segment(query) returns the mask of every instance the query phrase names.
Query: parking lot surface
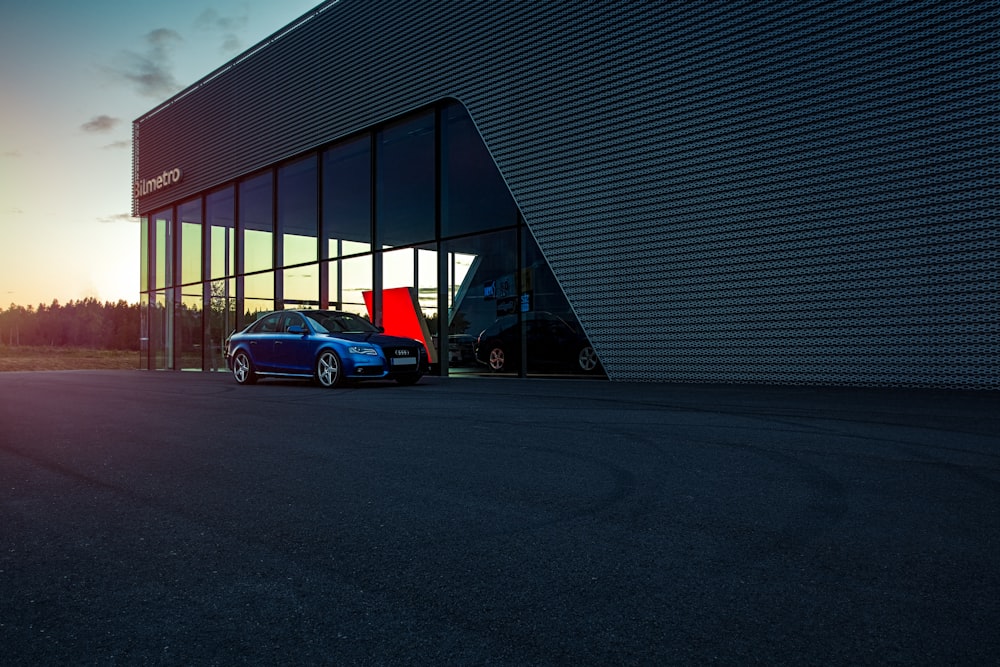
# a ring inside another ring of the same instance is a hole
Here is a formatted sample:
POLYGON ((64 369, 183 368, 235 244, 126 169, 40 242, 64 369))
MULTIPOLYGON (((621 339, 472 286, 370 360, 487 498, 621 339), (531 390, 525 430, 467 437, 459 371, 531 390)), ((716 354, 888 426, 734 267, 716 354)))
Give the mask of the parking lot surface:
POLYGON ((415 387, 375 384, 332 390, 272 380, 241 388, 226 374, 81 371, 0 374, 0 660, 1 664, 484 664, 996 664, 1000 648, 1000 397, 997 393, 884 389, 621 384, 598 381, 428 378, 415 387))

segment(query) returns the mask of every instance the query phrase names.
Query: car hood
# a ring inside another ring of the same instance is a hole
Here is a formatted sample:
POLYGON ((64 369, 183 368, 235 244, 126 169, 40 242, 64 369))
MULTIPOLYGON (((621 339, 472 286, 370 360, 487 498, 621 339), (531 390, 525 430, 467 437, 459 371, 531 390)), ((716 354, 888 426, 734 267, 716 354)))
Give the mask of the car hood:
POLYGON ((413 339, 372 332, 368 333, 353 333, 340 332, 325 334, 326 337, 353 342, 366 342, 381 346, 410 346, 421 343, 413 339))

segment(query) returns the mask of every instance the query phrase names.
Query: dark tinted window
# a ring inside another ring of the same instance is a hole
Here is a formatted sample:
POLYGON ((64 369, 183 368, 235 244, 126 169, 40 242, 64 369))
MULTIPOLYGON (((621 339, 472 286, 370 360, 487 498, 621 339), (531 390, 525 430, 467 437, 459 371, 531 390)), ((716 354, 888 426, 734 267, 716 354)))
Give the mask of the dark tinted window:
POLYGON ((425 113, 388 127, 377 133, 377 179, 376 184, 377 206, 377 243, 379 247, 391 247, 435 240, 435 162, 434 113, 425 113))
POLYGON ((279 326, 279 321, 282 317, 282 313, 275 313, 267 316, 258 321, 250 330, 250 333, 272 333, 277 331, 279 326))
POLYGON ((308 318, 313 324, 313 328, 320 333, 332 333, 355 332, 367 333, 378 331, 369 321, 350 313, 318 311, 308 313, 308 318))
POLYGON ((323 232, 326 257, 331 258, 367 252, 371 250, 371 169, 370 136, 366 136, 340 144, 323 153, 323 232))
POLYGON ((273 181, 271 172, 266 172, 258 176, 253 177, 241 183, 239 193, 239 224, 242 231, 243 249, 243 272, 250 272, 271 269, 273 264, 273 213, 272 209, 273 181))
POLYGON ((300 314, 293 312, 285 312, 282 317, 279 330, 286 333, 290 327, 294 326, 305 327, 305 321, 300 314))
POLYGON ((315 261, 317 257, 317 172, 315 154, 280 167, 278 171, 277 206, 279 232, 282 236, 282 255, 280 262, 284 266, 315 261))
POLYGON ((517 223, 517 209, 513 199, 477 129, 463 106, 459 104, 453 104, 444 109, 442 121, 442 208, 441 212, 442 236, 453 236, 512 226, 517 223))
POLYGON ((208 246, 205 251, 209 258, 210 278, 215 279, 235 275, 234 199, 233 187, 228 187, 222 190, 209 194, 206 198, 206 223, 209 227, 207 238, 208 246))

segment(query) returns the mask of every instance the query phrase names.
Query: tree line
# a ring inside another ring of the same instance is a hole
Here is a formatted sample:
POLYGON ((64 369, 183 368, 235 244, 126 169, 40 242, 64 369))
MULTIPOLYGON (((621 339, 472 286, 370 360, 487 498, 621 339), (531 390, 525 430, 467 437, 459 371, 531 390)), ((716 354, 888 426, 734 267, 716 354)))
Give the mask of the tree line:
POLYGON ((140 309, 138 304, 130 304, 121 299, 116 303, 106 302, 102 303, 92 297, 62 305, 57 300, 47 306, 43 304, 25 307, 12 304, 6 309, 0 308, 0 345, 10 345, 68 347, 81 347, 97 349, 138 350, 140 331, 140 309))

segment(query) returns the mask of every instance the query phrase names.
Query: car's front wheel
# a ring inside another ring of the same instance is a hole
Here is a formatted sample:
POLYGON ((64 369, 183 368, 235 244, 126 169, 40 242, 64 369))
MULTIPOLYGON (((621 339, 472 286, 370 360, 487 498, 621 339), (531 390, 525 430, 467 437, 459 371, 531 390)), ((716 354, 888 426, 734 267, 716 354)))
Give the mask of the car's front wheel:
POLYGON ((341 361, 335 352, 331 350, 324 350, 319 356, 316 363, 315 374, 315 378, 318 384, 326 388, 334 387, 341 383, 343 378, 343 373, 341 361))
POLYGON ((257 378, 253 368, 253 365, 247 353, 240 351, 235 356, 233 360, 233 375, 238 384, 245 385, 253 384, 257 378))
POLYGON ((504 371, 507 365, 507 361, 505 356, 505 352, 503 348, 497 345, 493 345, 489 347, 488 364, 492 371, 496 372, 500 372, 504 371))

